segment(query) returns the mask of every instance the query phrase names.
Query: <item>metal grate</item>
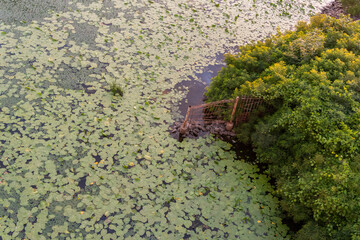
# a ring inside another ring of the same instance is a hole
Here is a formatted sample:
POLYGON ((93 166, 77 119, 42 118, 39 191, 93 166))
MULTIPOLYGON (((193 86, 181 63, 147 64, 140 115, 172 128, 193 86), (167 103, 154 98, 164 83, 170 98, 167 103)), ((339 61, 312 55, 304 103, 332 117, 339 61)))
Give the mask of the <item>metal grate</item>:
POLYGON ((252 111, 256 109, 262 104, 263 100, 262 98, 257 98, 249 96, 241 96, 231 100, 224 100, 208 103, 203 104, 195 106, 189 106, 184 122, 180 130, 182 132, 186 132, 187 127, 189 123, 194 124, 199 124, 203 125, 215 123, 225 123, 230 124, 231 128, 235 125, 239 125, 240 123, 248 121, 249 118, 252 111))
POLYGON ((238 125, 243 122, 247 122, 249 119, 251 112, 256 109, 262 104, 263 100, 262 98, 256 98, 249 96, 242 96, 236 111, 235 125, 238 125))
POLYGON ((213 102, 195 106, 190 106, 188 107, 188 111, 186 116, 187 120, 194 122, 200 123, 207 124, 214 122, 225 122, 224 118, 226 113, 233 107, 234 101, 235 100, 220 100, 222 101, 213 102))

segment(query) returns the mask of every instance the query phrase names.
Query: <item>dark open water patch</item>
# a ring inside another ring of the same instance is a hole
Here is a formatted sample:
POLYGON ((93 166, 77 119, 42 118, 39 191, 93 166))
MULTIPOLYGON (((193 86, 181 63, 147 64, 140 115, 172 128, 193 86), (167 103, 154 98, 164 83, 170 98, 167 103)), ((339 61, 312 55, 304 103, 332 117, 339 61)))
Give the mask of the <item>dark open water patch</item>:
MULTIPOLYGON (((220 70, 224 67, 226 67, 225 58, 225 53, 218 53, 215 57, 215 64, 209 65, 205 67, 195 74, 195 75, 200 82, 190 77, 191 81, 184 81, 178 84, 176 87, 180 87, 183 86, 188 87, 188 93, 186 97, 181 101, 179 106, 180 114, 185 117, 188 107, 189 106, 193 106, 203 104, 205 100, 205 96, 204 95, 206 91, 206 87, 210 86, 212 79, 217 76, 220 70)), ((228 50, 234 54, 239 52, 239 47, 233 47, 228 50)))
MULTIPOLYGON (((179 103, 179 113, 184 119, 187 112, 189 106, 194 106, 199 105, 204 103, 205 99, 204 95, 206 91, 206 87, 210 85, 212 79, 218 75, 218 73, 225 64, 216 64, 214 65, 210 65, 202 69, 201 73, 196 73, 195 75, 199 80, 195 80, 194 78, 190 77, 190 81, 185 81, 178 83, 175 87, 175 89, 187 88, 188 90, 187 96, 179 103)), ((181 141, 184 139, 180 136, 178 132, 171 132, 171 136, 181 141)), ((218 62, 223 62, 225 56, 218 54, 216 58, 218 62)), ((200 132, 197 137, 202 137, 208 134, 207 132, 200 132)), ((169 129, 174 129, 175 125, 174 123, 169 129)))
POLYGON ((217 55, 217 61, 219 64, 212 65, 206 66, 208 67, 203 68, 201 73, 196 73, 196 77, 201 81, 196 81, 195 79, 191 79, 191 81, 184 81, 178 84, 176 87, 188 87, 188 93, 186 97, 180 102, 179 106, 180 114, 185 117, 188 107, 188 106, 192 106, 199 105, 204 103, 204 95, 206 91, 206 87, 210 85, 212 79, 218 75, 218 73, 225 64, 220 64, 224 59, 224 55, 217 55))

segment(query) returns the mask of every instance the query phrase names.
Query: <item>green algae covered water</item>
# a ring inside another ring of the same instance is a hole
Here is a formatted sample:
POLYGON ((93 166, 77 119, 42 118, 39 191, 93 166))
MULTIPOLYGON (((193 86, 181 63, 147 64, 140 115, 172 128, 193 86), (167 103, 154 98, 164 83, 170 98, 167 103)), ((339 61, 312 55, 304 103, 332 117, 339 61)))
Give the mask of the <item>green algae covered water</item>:
POLYGON ((180 118, 178 103, 187 95, 187 88, 177 88, 183 81, 198 81, 208 65, 222 65, 217 55, 235 50, 236 46, 263 39, 276 31, 277 26, 281 30, 290 29, 299 20, 306 20, 325 5, 326 1, 290 0, 244 1, 182 0, 171 1, 151 0, 126 1, 120 0, 82 1, 15 1, 5 0, 0 2, 0 233, 2 239, 249 239, 287 239, 287 227, 282 224, 278 201, 272 194, 272 189, 266 176, 259 174, 256 167, 236 158, 229 145, 210 136, 195 140, 188 139, 180 143, 168 134, 168 126, 180 118), (114 82, 124 90, 124 96, 112 96, 109 87, 114 82))

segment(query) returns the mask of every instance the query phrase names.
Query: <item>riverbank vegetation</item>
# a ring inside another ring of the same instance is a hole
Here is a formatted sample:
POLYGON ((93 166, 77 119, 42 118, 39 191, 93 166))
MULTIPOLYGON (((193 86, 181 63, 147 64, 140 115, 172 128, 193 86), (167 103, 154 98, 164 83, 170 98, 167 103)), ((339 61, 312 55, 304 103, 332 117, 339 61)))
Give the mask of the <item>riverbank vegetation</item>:
POLYGON ((237 131, 240 141, 251 142, 257 155, 259 161, 268 165, 268 172, 276 181, 276 192, 280 198, 283 209, 302 228, 294 234, 296 239, 360 239, 360 188, 358 184, 360 180, 360 46, 360 24, 347 17, 336 19, 321 14, 312 18, 310 23, 299 22, 295 30, 277 34, 263 42, 254 43, 241 47, 238 55, 226 55, 226 66, 212 82, 207 92, 208 102, 243 95, 262 96, 266 102, 261 113, 253 117, 250 122, 242 125, 237 131))
POLYGON ((360 2, 357 0, 341 0, 342 5, 345 7, 347 12, 352 15, 356 16, 360 16, 360 2))

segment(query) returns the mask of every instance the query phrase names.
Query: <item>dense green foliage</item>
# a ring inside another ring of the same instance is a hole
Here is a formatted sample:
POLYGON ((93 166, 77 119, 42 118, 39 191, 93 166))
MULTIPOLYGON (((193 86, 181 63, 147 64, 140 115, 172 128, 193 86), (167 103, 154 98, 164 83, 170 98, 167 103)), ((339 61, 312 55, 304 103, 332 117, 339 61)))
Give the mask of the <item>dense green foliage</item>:
POLYGON ((213 81, 207 93, 209 101, 228 98, 245 94, 263 97, 268 105, 261 117, 256 117, 238 130, 240 140, 252 142, 259 161, 268 164, 268 171, 276 180, 277 192, 282 200, 282 207, 298 223, 303 225, 302 229, 295 234, 297 239, 360 239, 360 186, 360 134, 360 24, 347 18, 335 19, 321 14, 312 18, 310 23, 299 22, 295 31, 290 31, 283 34, 279 33, 263 42, 254 43, 240 48, 240 52, 236 56, 226 55, 227 65, 213 81))
POLYGON ((359 16, 360 14, 360 2, 357 0, 341 0, 342 3, 345 8, 346 8, 347 12, 353 15, 359 16))

